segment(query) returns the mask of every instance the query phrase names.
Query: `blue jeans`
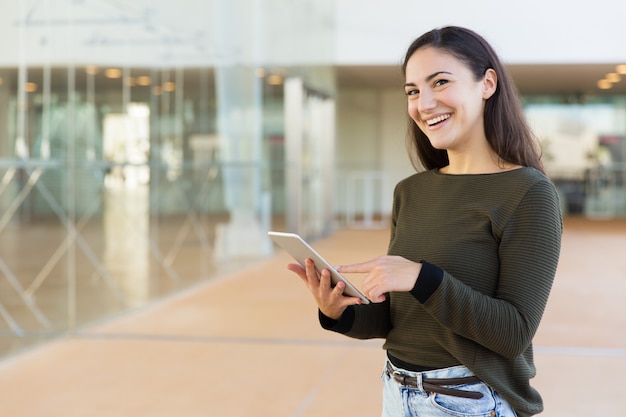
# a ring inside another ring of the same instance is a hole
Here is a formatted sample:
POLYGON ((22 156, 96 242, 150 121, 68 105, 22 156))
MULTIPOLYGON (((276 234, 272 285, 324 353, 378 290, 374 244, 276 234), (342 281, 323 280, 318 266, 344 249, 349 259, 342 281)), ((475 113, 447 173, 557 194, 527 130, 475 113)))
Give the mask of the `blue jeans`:
POLYGON ((430 393, 422 390, 422 378, 457 378, 473 376, 472 372, 464 366, 460 366, 424 372, 410 372, 395 367, 390 363, 386 367, 381 378, 384 384, 383 393, 383 404, 382 417, 516 417, 516 414, 509 404, 495 391, 485 383, 479 382, 452 388, 456 388, 469 391, 478 391, 484 395, 481 399, 470 399, 436 393, 430 393), (417 387, 404 386, 396 381, 387 369, 392 369, 394 373, 398 373, 416 378, 418 382, 417 387))

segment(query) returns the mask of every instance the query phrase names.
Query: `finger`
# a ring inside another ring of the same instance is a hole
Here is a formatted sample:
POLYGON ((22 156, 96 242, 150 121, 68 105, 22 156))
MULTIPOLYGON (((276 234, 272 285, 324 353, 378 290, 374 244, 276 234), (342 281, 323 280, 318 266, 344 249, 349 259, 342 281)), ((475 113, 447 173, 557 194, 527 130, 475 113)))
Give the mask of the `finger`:
POLYGON ((297 275, 307 287, 309 287, 308 278, 305 269, 299 264, 293 264, 293 263, 287 265, 287 269, 297 275))
POLYGON ((368 294, 368 298, 369 298, 371 302, 376 303, 380 303, 385 301, 386 300, 386 296, 384 293, 380 294, 379 294, 376 292, 371 292, 368 294))
POLYGON ((325 268, 322 272, 320 279, 320 286, 322 290, 326 292, 331 290, 332 284, 331 275, 329 270, 325 268))
POLYGON ((306 259, 305 262, 305 267, 307 279, 310 285, 312 285, 312 288, 318 288, 319 286, 320 280, 320 276, 315 267, 314 262, 310 259, 306 259))
POLYGON ((336 303, 344 308, 351 305, 355 305, 362 304, 362 300, 358 297, 353 297, 345 295, 344 292, 346 285, 343 281, 339 281, 332 290, 331 297, 335 299, 335 303, 336 303))
POLYGON ((332 294, 335 298, 340 297, 342 297, 345 289, 345 284, 343 281, 339 281, 332 290, 332 294))
POLYGON ((375 303, 382 302, 386 300, 385 292, 384 288, 376 283, 370 280, 363 281, 362 290, 369 300, 375 303))
POLYGON ((317 272, 313 260, 309 258, 308 257, 305 261, 305 268, 307 272, 307 274, 317 276, 317 272))
POLYGON ((291 263, 287 265, 287 269, 292 272, 293 272, 302 277, 306 277, 306 273, 305 269, 299 264, 291 263))

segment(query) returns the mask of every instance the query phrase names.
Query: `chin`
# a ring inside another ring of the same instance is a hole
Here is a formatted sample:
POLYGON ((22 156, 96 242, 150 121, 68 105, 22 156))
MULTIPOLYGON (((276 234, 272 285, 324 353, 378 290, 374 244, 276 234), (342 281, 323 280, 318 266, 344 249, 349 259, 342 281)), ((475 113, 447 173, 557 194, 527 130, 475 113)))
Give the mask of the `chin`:
POLYGON ((437 141, 429 140, 432 147, 438 150, 446 150, 448 149, 450 144, 448 143, 443 143, 439 141, 437 141))

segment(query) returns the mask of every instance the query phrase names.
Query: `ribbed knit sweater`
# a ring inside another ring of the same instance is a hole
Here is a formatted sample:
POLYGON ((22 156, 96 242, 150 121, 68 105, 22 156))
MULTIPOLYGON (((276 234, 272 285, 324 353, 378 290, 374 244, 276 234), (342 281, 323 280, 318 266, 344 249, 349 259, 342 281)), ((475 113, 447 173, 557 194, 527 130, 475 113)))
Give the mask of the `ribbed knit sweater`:
POLYGON ((410 292, 389 293, 386 302, 348 307, 338 322, 319 314, 322 327, 356 338, 385 338, 384 348, 394 357, 411 364, 434 368, 464 365, 507 400, 521 417, 531 416, 543 410, 541 395, 530 385, 530 379, 535 376, 532 342, 545 308, 557 268, 562 231, 562 221, 557 192, 549 179, 533 168, 523 168, 495 174, 463 175, 446 175, 433 170, 415 174, 397 184, 394 194, 389 255, 397 255, 423 264, 415 286, 410 292))

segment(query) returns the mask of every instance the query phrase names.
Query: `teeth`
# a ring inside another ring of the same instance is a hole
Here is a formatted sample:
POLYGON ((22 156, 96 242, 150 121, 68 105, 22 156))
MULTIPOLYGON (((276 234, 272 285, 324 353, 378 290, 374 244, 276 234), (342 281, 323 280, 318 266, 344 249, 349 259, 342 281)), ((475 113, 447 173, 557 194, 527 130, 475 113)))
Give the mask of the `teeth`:
POLYGON ((451 116, 448 114, 444 115, 442 115, 432 119, 426 121, 426 123, 430 126, 443 121, 449 118, 451 116))

